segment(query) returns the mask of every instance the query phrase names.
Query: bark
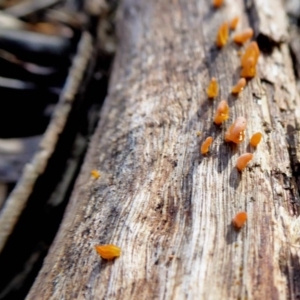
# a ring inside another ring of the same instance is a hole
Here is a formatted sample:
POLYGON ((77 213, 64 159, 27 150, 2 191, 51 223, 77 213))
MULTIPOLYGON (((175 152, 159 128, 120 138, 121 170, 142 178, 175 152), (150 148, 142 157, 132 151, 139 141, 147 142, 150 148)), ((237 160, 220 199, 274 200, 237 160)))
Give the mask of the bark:
POLYGON ((183 0, 124 0, 119 8, 118 21, 119 43, 113 69, 108 96, 103 107, 99 123, 59 232, 27 299, 297 299, 300 294, 300 229, 297 167, 299 163, 299 96, 297 92, 293 68, 287 41, 287 20, 280 0, 227 1, 220 10, 213 10, 209 1, 183 0), (219 51, 215 46, 215 35, 220 24, 231 19, 237 15, 242 18, 238 29, 252 26, 263 51, 259 61, 258 74, 238 97, 231 96, 229 92, 239 77, 239 48, 231 43, 219 51), (224 132, 237 116, 247 117, 246 141, 237 147, 224 142, 224 132), (94 244, 114 243, 122 248, 122 257, 112 262, 101 260, 94 250, 94 244), (230 120, 220 127, 214 125, 212 121, 217 105, 221 99, 227 99, 231 109, 230 120), (254 153, 254 159, 246 170, 240 174, 234 167, 237 157, 248 150, 254 153), (240 210, 248 212, 248 223, 239 233, 233 230, 230 219, 240 210), (205 90, 212 75, 219 80, 220 94, 213 102, 207 99, 205 90), (214 141, 210 154, 204 157, 199 154, 199 145, 208 136, 213 136, 214 141), (263 133, 263 141, 255 151, 247 143, 252 134, 258 131, 263 133), (90 170, 97 168, 101 173, 101 179, 91 179, 90 170), (196 137, 199 130, 203 135, 196 137))

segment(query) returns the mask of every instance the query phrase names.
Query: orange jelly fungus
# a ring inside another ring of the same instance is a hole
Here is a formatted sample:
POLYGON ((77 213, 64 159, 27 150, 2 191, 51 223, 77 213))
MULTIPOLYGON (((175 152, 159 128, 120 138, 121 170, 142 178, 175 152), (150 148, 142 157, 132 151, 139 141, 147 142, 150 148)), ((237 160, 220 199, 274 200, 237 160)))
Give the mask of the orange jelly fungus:
POLYGON ((229 107, 227 101, 223 100, 219 103, 219 104, 216 111, 214 118, 214 123, 218 125, 225 121, 229 118, 229 107))
POLYGON ((255 61, 253 57, 249 57, 245 63, 245 64, 242 68, 240 75, 242 77, 249 78, 253 78, 256 74, 256 66, 255 61))
POLYGON ((238 117, 234 123, 229 127, 225 134, 225 141, 228 142, 233 142, 237 144, 241 143, 244 140, 245 136, 245 131, 247 124, 246 119, 243 117, 238 117))
POLYGON ((207 90, 207 94, 208 98, 210 98, 211 99, 216 97, 217 95, 218 97, 218 85, 217 81, 215 77, 212 77, 208 87, 207 90))
POLYGON ((249 58, 253 58, 255 66, 257 64, 258 58, 260 54, 260 52, 257 44, 255 41, 251 41, 245 50, 244 54, 241 57, 241 66, 243 67, 246 65, 249 58))
POLYGON ((210 137, 207 137, 205 141, 202 143, 201 148, 201 154, 205 155, 206 154, 207 154, 211 145, 213 141, 213 139, 210 135, 210 137))
POLYGON ((243 154, 239 157, 238 158, 236 164, 236 168, 240 171, 242 171, 252 159, 253 158, 253 154, 251 153, 245 153, 243 154))
POLYGON ((229 26, 231 30, 235 30, 239 22, 239 17, 234 17, 236 18, 233 18, 230 22, 229 26))
POLYGON ((224 1, 225 0, 213 0, 213 3, 212 3, 215 8, 219 8, 221 5, 222 7, 222 5, 224 1))
POLYGON ((91 176, 96 179, 97 179, 101 176, 100 175, 99 171, 94 169, 94 170, 91 171, 91 176))
POLYGON ((240 78, 236 85, 232 88, 231 93, 233 94, 237 94, 241 92, 244 88, 246 86, 246 82, 245 78, 240 78))
POLYGON ((238 212, 232 220, 232 224, 235 228, 239 230, 240 229, 244 226, 247 220, 247 213, 243 211, 242 212, 238 212))
POLYGON ((248 28, 246 29, 242 32, 241 33, 237 33, 235 36, 234 34, 233 41, 236 43, 241 45, 248 41, 248 40, 252 38, 254 33, 252 28, 248 28))
POLYGON ((256 133, 254 133, 251 138, 250 140, 250 144, 252 147, 256 147, 260 142, 262 137, 262 133, 258 132, 256 133))
POLYGON ((114 259, 120 256, 121 254, 121 249, 118 247, 114 245, 110 244, 105 244, 107 245, 96 245, 95 248, 96 252, 101 256, 101 258, 105 259, 110 260, 114 259))
POLYGON ((249 44, 241 58, 241 64, 242 68, 241 73, 241 77, 250 78, 254 77, 256 74, 256 67, 257 63, 260 53, 257 43, 253 41, 249 44))
POLYGON ((219 27, 216 39, 216 44, 218 48, 221 48, 226 45, 226 44, 228 40, 229 35, 228 31, 228 22, 224 23, 219 27))

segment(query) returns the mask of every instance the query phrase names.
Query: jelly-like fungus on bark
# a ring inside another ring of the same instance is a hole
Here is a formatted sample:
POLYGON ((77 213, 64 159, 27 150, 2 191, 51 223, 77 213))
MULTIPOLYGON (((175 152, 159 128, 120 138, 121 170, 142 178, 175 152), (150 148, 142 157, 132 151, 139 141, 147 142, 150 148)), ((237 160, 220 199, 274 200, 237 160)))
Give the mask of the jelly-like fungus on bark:
POLYGON ((243 44, 252 38, 254 33, 252 28, 248 28, 241 32, 234 35, 233 40, 234 42, 241 45, 243 44))
POLYGON ((236 229, 238 230, 242 228, 245 224, 247 220, 247 213, 243 211, 239 212, 238 212, 232 220, 232 224, 235 228, 236 229))
POLYGON ((240 171, 242 171, 252 159, 253 158, 253 154, 251 153, 245 153, 243 154, 239 157, 238 158, 236 162, 236 168, 240 171))
POLYGON ((250 144, 252 147, 256 147, 260 142, 262 137, 262 133, 258 132, 257 132, 253 134, 250 140, 250 144))
POLYGON ((94 170, 91 171, 91 176, 96 179, 97 179, 101 176, 99 171, 94 169, 94 170))
POLYGON ((121 254, 121 249, 118 247, 112 244, 108 244, 104 245, 96 245, 95 248, 96 252, 101 256, 101 258, 108 260, 111 260, 116 258, 120 256, 121 254))
POLYGON ((201 148, 201 154, 205 155, 206 154, 207 154, 211 145, 213 141, 213 139, 210 135, 210 137, 207 137, 205 141, 202 143, 201 148))
POLYGON ((256 65, 259 57, 260 53, 257 43, 255 41, 251 41, 245 50, 244 54, 241 57, 241 66, 243 67, 247 65, 247 62, 249 58, 253 58, 254 62, 254 65, 256 65))
POLYGON ((235 30, 239 22, 239 17, 234 17, 236 18, 233 18, 230 22, 229 26, 231 30, 235 30))
POLYGON ((215 77, 212 77, 208 87, 207 90, 207 94, 208 98, 210 98, 211 99, 216 97, 217 95, 218 97, 218 83, 215 77))
POLYGON ((218 48, 221 48, 226 45, 226 44, 228 40, 229 33, 228 32, 228 22, 224 23, 219 27, 216 40, 216 44, 218 48))
POLYGON ((213 0, 212 3, 215 8, 219 8, 221 5, 222 7, 222 5, 224 1, 225 0, 213 0))
POLYGON ((219 103, 219 104, 216 111, 214 118, 214 123, 218 125, 225 121, 229 118, 229 107, 227 101, 223 100, 219 103))
POLYGON ((237 94, 241 92, 244 88, 246 86, 246 82, 245 78, 240 78, 237 83, 232 89, 231 93, 233 94, 237 94))
POLYGON ((242 77, 249 78, 253 78, 256 74, 256 66, 255 59, 253 57, 249 57, 242 68, 240 75, 242 77))
POLYGON ((225 141, 228 142, 232 142, 238 144, 240 143, 244 140, 245 136, 245 131, 247 124, 247 122, 245 118, 243 117, 238 117, 234 123, 229 127, 225 134, 225 141))

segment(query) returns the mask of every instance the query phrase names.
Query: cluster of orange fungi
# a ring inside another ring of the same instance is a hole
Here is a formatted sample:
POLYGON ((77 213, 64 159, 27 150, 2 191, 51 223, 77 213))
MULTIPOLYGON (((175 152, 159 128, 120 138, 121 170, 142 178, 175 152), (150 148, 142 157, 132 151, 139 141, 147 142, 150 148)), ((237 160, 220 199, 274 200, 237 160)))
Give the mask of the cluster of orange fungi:
MULTIPOLYGON (((255 41, 251 41, 245 48, 244 53, 242 53, 240 59, 241 67, 240 78, 232 88, 231 93, 235 95, 241 93, 246 86, 247 82, 246 79, 253 78, 256 74, 256 67, 260 53, 258 45, 255 41)), ((244 117, 240 116, 230 125, 225 134, 224 138, 226 142, 230 142, 238 145, 244 141, 247 122, 244 117)), ((216 45, 218 48, 222 48, 228 43, 230 30, 235 31, 239 22, 239 17, 235 17, 229 22, 225 22, 221 24, 217 32, 216 39, 216 45)), ((229 119, 229 107, 226 100, 222 100, 218 105, 214 117, 214 124, 219 125, 229 119)), ((247 28, 235 34, 232 39, 237 45, 242 46, 248 42, 253 37, 254 33, 253 28, 247 28)), ((235 165, 238 171, 242 172, 253 158, 253 153, 245 153, 238 157, 235 165)), ((212 77, 206 92, 209 99, 213 99, 217 97, 219 93, 219 85, 216 78, 212 77)), ((247 213, 242 211, 236 214, 236 215, 232 220, 232 224, 235 229, 241 229, 247 220, 247 213)), ((206 155, 209 151, 212 145, 213 137, 209 136, 203 142, 200 149, 202 155, 206 155)), ((262 138, 262 134, 259 132, 255 132, 252 136, 249 143, 254 149, 259 144, 262 138)), ((212 0, 213 7, 217 9, 223 5, 224 0, 212 0)))
MULTIPOLYGON (((241 77, 236 84, 231 90, 231 94, 238 94, 243 91, 246 85, 246 78, 253 78, 256 74, 256 67, 260 53, 257 43, 252 40, 246 48, 244 53, 241 57, 241 77)), ((238 117, 232 125, 227 130, 225 134, 225 141, 239 144, 244 141, 247 122, 244 117, 238 117)), ((239 17, 235 17, 229 22, 224 22, 219 28, 216 38, 216 47, 221 48, 227 44, 229 37, 229 30, 235 30, 239 22, 239 17)), ((104 259, 111 260, 120 256, 122 251, 119 247, 112 244, 108 244, 106 245, 96 245, 95 248, 96 252, 104 259)), ((214 116, 214 122, 216 125, 220 125, 229 118, 229 107, 226 100, 222 100, 218 105, 217 109, 214 116)), ((243 45, 252 38, 254 33, 252 28, 246 28, 246 29, 234 35, 232 40, 239 45, 243 45)), ((236 168, 241 172, 253 158, 253 153, 244 153, 236 160, 236 168)), ((207 95, 209 99, 213 99, 217 97, 219 92, 219 86, 216 78, 212 77, 207 89, 207 95)), ((247 219, 247 213, 241 210, 232 220, 232 224, 237 231, 243 227, 247 219)), ((214 139, 209 135, 202 144, 200 150, 204 156, 208 153, 214 139)), ((259 132, 253 134, 250 140, 250 145, 253 147, 257 147, 263 135, 259 132)), ((213 6, 217 9, 223 5, 224 0, 213 0, 213 6)), ((91 175, 94 179, 98 179, 100 177, 100 173, 96 170, 92 170, 91 175)))

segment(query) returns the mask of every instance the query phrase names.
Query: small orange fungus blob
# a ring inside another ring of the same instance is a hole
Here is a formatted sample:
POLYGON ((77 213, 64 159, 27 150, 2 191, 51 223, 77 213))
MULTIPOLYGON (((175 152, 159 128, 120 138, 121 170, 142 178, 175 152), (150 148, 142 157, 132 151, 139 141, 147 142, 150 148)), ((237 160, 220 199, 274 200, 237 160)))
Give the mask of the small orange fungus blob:
POLYGON ((208 87, 207 90, 207 94, 208 98, 210 98, 211 99, 216 97, 217 95, 218 97, 218 83, 215 77, 212 77, 208 87))
POLYGON ((107 244, 105 245, 96 245, 95 248, 96 252, 101 256, 101 258, 108 260, 112 260, 120 256, 121 254, 121 249, 118 247, 112 244, 107 244))
POLYGON ((101 176, 99 171, 94 169, 94 170, 91 171, 91 176, 96 179, 97 179, 101 176))
POLYGON ((256 66, 255 61, 253 57, 249 57, 245 63, 245 64, 242 68, 240 75, 242 77, 249 78, 253 78, 256 74, 256 66))
POLYGON ((227 101, 223 100, 218 104, 217 110, 214 117, 214 123, 218 125, 225 121, 229 118, 229 107, 227 101))
POLYGON ((234 34, 233 41, 236 43, 241 45, 248 41, 249 40, 253 37, 254 32, 252 28, 248 28, 246 29, 242 32, 241 33, 237 33, 235 36, 234 34))
POLYGON ((235 228, 236 229, 238 230, 242 228, 245 224, 247 220, 247 213, 243 211, 242 212, 238 212, 232 220, 232 224, 235 228))
POLYGON ((213 0, 213 2, 212 3, 215 8, 219 8, 221 5, 222 7, 222 5, 224 1, 225 0, 213 0))
POLYGON ((256 133, 254 133, 251 138, 250 140, 250 144, 252 147, 256 147, 260 142, 262 137, 262 133, 258 132, 256 133))
POLYGON ((216 44, 218 48, 221 48, 226 45, 226 44, 228 40, 229 35, 228 31, 228 22, 224 23, 219 27, 216 39, 216 44))
POLYGON ((257 43, 253 40, 247 47, 244 53, 241 58, 241 67, 242 65, 241 77, 250 78, 254 77, 256 74, 256 67, 257 63, 260 53, 257 43))
POLYGON ((249 58, 253 58, 254 62, 254 65, 256 65, 259 57, 260 53, 257 43, 255 41, 251 41, 245 50, 244 54, 241 57, 241 66, 244 67, 247 65, 247 62, 249 58))
POLYGON ((229 127, 225 134, 225 141, 228 142, 233 142, 237 144, 241 143, 244 139, 245 137, 245 131, 247 124, 247 122, 245 118, 243 117, 238 117, 234 123, 229 127))
POLYGON ((240 171, 242 171, 252 159, 253 158, 253 154, 251 153, 245 153, 243 154, 239 157, 238 158, 236 164, 236 168, 240 171))
POLYGON ((236 18, 233 18, 230 22, 229 26, 231 30, 235 30, 239 22, 239 17, 234 17, 236 18))
POLYGON ((233 87, 231 93, 233 94, 237 94, 241 92, 244 88, 246 86, 246 82, 245 78, 240 78, 236 85, 233 87))
POLYGON ((210 137, 207 137, 205 141, 202 143, 201 148, 201 154, 205 155, 206 154, 207 154, 211 145, 213 141, 213 139, 210 135, 210 137))

